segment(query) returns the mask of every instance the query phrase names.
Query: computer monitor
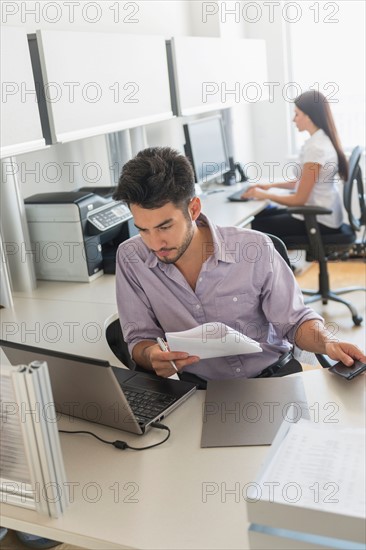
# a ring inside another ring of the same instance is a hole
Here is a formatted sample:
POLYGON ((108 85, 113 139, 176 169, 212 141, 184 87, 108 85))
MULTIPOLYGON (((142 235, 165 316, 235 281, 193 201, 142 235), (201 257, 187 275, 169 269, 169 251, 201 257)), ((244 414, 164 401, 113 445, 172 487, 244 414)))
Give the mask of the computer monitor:
POLYGON ((184 124, 185 144, 185 153, 192 163, 195 172, 196 182, 203 185, 217 178, 222 182, 224 179, 224 174, 230 170, 230 166, 229 159, 221 116, 217 115, 198 119, 184 124))

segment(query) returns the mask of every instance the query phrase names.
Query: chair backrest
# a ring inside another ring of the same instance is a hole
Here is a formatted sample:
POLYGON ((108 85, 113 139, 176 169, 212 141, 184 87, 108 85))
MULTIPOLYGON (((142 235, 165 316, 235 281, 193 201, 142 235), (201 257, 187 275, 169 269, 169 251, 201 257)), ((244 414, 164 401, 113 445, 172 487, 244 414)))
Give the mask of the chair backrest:
POLYGON ((105 336, 108 344, 110 348, 116 357, 127 367, 132 370, 136 370, 136 364, 132 359, 129 352, 127 344, 124 339, 118 314, 115 314, 106 320, 105 325, 105 336))
POLYGON ((274 235, 267 233, 267 236, 272 240, 274 247, 276 250, 281 256, 285 261, 290 268, 291 268, 291 266, 286 247, 283 241, 278 237, 274 235))
POLYGON ((362 148, 360 146, 356 146, 352 151, 349 162, 349 175, 347 180, 344 184, 343 197, 344 205, 348 215, 349 223, 354 232, 359 231, 362 226, 366 224, 366 212, 364 188, 361 168, 359 164, 362 152, 362 148), (359 219, 355 216, 352 210, 352 197, 355 184, 357 187, 357 191, 360 213, 359 219))

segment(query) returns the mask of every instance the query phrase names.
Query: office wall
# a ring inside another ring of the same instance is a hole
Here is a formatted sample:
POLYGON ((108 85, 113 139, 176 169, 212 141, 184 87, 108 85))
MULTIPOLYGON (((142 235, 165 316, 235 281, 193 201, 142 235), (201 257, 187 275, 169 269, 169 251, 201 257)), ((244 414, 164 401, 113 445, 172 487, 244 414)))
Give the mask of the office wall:
MULTIPOLYGON (((253 121, 252 136, 256 162, 260 163, 279 162, 280 166, 276 168, 277 177, 286 174, 286 168, 288 164, 297 160, 296 148, 309 137, 306 132, 300 134, 292 122, 294 111, 292 98, 309 87, 322 90, 329 99, 343 146, 352 147, 365 141, 359 138, 359 125, 350 140, 353 117, 357 109, 350 98, 354 90, 356 95, 364 93, 364 87, 358 86, 355 91, 352 75, 363 75, 365 60, 364 34, 360 28, 364 22, 363 18, 354 19, 362 13, 361 2, 351 2, 343 0, 339 2, 314 2, 305 0, 300 2, 257 2, 258 10, 253 9, 246 13, 247 17, 256 23, 245 21, 244 25, 246 38, 265 38, 267 45, 268 67, 268 79, 273 91, 273 101, 253 104, 252 117, 253 121), (299 37, 301 54, 294 55, 291 49, 290 35, 299 37), (357 39, 353 44, 351 35, 357 33, 357 39), (362 40, 363 36, 363 43, 360 48, 357 40, 362 40), (343 119, 350 121, 342 127, 343 119), (347 85, 351 82, 351 94, 347 85), (301 56, 302 64, 297 61, 301 56), (356 4, 359 11, 355 10, 356 4), (348 136, 349 142, 345 142, 348 136)), ((361 164, 365 175, 365 155, 363 155, 361 164)))
POLYGON ((280 166, 274 166, 274 177, 281 177, 283 168, 290 159, 290 153, 291 149, 290 142, 291 137, 288 122, 288 116, 293 106, 283 98, 282 91, 289 81, 287 70, 287 56, 288 52, 286 36, 285 22, 282 16, 273 17, 272 23, 267 17, 263 17, 254 24, 245 23, 246 38, 265 37, 267 48, 268 76, 268 87, 274 91, 270 101, 254 103, 252 107, 252 131, 251 136, 255 160, 261 167, 263 177, 270 176, 268 163, 279 163, 280 166))
POLYGON ((163 0, 123 1, 101 0, 97 1, 81 0, 70 2, 59 0, 48 2, 31 1, 27 0, 20 2, 2 2, 2 24, 16 26, 23 26, 29 34, 37 29, 114 32, 130 34, 139 34, 162 35, 168 38, 174 33, 178 35, 188 34, 191 26, 191 18, 190 3, 183 0, 175 0, 169 3, 163 0))
MULTIPOLYGON (((271 8, 269 2, 207 2, 185 0, 173 1, 160 0, 128 2, 103 1, 95 2, 84 0, 77 2, 59 2, 2 2, 2 24, 24 26, 29 33, 39 29, 114 32, 122 32, 128 34, 158 34, 167 37, 184 35, 241 38, 260 38, 266 40, 268 61, 268 81, 276 87, 273 101, 254 102, 234 107, 229 116, 224 112, 225 119, 230 119, 233 129, 235 158, 245 163, 253 161, 259 165, 264 177, 270 174, 264 163, 278 163, 274 175, 279 177, 290 158, 290 130, 288 122, 293 107, 289 101, 284 100, 283 89, 289 82, 286 60, 288 53, 285 24, 295 13, 285 10, 276 1, 271 8)), ((104 137, 97 137, 63 145, 56 145, 47 151, 19 156, 16 160, 19 179, 24 196, 43 191, 75 188, 81 185, 108 185, 115 179, 113 166, 111 170, 104 137)), ((180 120, 174 120, 146 126, 146 134, 149 145, 162 145, 169 144, 179 149, 183 147, 183 136, 180 120)), ((241 87, 246 80, 238 66, 238 82, 241 87)), ((291 3, 295 10, 297 2, 284 4, 288 9, 291 3)), ((294 24, 301 25, 301 20, 294 24)))
MULTIPOLYGON (((2 11, 2 21, 4 25, 23 26, 29 34, 38 29, 113 32, 122 32, 128 34, 158 34, 166 37, 186 35, 199 36, 234 37, 240 38, 251 37, 242 18, 238 21, 218 10, 214 13, 214 2, 186 1, 169 1, 157 1, 129 2, 89 2, 67 3, 62 1, 45 3, 32 1, 18 3, 17 10, 14 3, 8 3, 7 9, 2 11)), ((100 136, 64 144, 54 145, 45 151, 16 156, 14 170, 17 174, 23 196, 27 197, 35 193, 42 192, 74 189, 83 185, 109 185, 115 182, 118 170, 109 160, 105 136, 100 136)), ((236 159, 246 163, 259 157, 257 149, 261 142, 256 133, 252 134, 252 119, 256 105, 249 104, 235 106, 230 114, 224 111, 226 122, 232 124, 234 140, 234 154, 236 159)), ((183 151, 184 138, 180 119, 145 126, 148 145, 170 145, 183 151)), ((226 2, 227 9, 236 6, 239 2, 226 2)), ((256 33, 256 37, 265 37, 265 28, 260 32, 256 33)), ((245 78, 238 68, 238 81, 245 78)), ((260 113, 264 104, 259 104, 260 113)))
MULTIPOLYGON (((72 13, 67 2, 50 2, 47 9, 42 9, 42 2, 20 2, 16 13, 12 13, 11 8, 15 9, 15 3, 9 3, 8 12, 2 11, 2 20, 5 25, 24 26, 29 34, 41 29, 110 32, 122 32, 128 34, 148 34, 162 35, 169 39, 172 35, 190 35, 191 21, 190 2, 179 1, 171 2, 120 2, 118 11, 116 2, 77 2, 72 13), (93 6, 99 5, 100 11, 93 6), (60 9, 54 8, 57 3, 60 9)), ((110 167, 105 136, 99 136, 64 144, 57 144, 44 151, 16 156, 14 168, 6 167, 6 173, 16 172, 22 193, 24 198, 39 192, 70 190, 83 185, 110 185, 116 176, 115 166, 110 167)), ((168 123, 154 124, 147 128, 149 144, 169 144, 182 149, 183 137, 178 121, 169 121, 168 123)))

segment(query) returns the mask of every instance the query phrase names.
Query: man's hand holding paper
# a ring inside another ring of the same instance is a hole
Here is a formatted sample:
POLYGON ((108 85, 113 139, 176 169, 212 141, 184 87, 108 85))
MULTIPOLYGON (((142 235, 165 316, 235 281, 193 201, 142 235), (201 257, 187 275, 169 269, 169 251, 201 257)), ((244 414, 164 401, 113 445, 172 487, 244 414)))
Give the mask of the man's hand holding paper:
POLYGON ((162 351, 158 344, 145 347, 145 352, 148 356, 153 369, 158 376, 165 377, 169 377, 182 371, 186 367, 199 361, 199 357, 189 355, 187 352, 175 351, 167 350, 169 351, 162 351), (174 367, 172 366, 172 362, 174 362, 174 367))
POLYGON ((250 338, 220 322, 210 322, 185 331, 177 332, 170 332, 166 333, 166 337, 170 351, 183 351, 187 353, 191 356, 197 356, 203 359, 260 352, 262 349, 258 343, 250 338))

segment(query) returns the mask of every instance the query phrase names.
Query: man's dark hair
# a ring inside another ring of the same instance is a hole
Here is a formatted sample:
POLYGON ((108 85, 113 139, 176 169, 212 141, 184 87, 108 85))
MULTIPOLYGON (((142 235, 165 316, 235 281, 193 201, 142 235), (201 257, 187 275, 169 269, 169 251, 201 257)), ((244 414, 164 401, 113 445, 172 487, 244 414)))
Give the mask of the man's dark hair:
POLYGON ((194 178, 194 172, 188 159, 181 153, 168 147, 152 147, 141 151, 123 166, 122 171, 114 198, 126 202, 128 206, 135 204, 147 209, 159 208, 170 202, 181 208, 195 195, 194 178))

